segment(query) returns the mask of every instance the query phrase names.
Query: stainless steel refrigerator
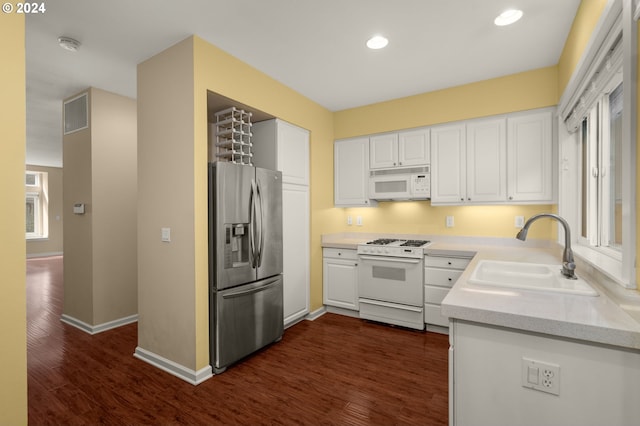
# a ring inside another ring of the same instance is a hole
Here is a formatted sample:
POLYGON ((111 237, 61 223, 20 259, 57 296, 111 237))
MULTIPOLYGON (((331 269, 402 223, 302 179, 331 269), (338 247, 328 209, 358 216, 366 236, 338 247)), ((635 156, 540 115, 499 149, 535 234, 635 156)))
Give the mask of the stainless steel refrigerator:
POLYGON ((216 375, 223 372, 229 365, 282 337, 283 333, 282 222, 282 181, 280 172, 225 162, 209 163, 209 262, 210 302, 210 362, 216 375))

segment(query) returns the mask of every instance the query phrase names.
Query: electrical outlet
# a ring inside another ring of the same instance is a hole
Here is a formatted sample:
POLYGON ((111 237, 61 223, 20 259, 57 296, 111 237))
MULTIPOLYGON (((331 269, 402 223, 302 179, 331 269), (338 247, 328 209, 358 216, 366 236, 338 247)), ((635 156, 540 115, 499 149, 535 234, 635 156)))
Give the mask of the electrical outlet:
POLYGON ((515 227, 518 228, 523 228, 524 226, 524 216, 515 216, 515 227))
POLYGON ((356 224, 357 226, 361 226, 363 225, 363 221, 362 216, 357 216, 356 219, 356 224))
POLYGON ((449 228, 453 228, 454 226, 454 216, 446 216, 446 227, 449 228))
POLYGON ((560 379, 560 366, 555 364, 548 363, 534 360, 522 357, 522 386, 528 388, 556 395, 559 395, 560 379))
POLYGON ((353 224, 352 216, 348 215, 350 216, 347 216, 347 225, 349 225, 349 226, 353 224))

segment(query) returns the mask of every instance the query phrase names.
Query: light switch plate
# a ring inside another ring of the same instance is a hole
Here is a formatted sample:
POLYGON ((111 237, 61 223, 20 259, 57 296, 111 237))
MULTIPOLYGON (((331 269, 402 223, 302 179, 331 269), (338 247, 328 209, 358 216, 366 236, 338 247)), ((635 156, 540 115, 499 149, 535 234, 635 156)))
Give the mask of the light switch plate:
POLYGON ((524 226, 524 216, 515 216, 515 219, 514 224, 516 228, 523 228, 524 226))
POLYGON ((161 228, 161 236, 162 242, 170 242, 171 240, 171 229, 169 228, 161 228))

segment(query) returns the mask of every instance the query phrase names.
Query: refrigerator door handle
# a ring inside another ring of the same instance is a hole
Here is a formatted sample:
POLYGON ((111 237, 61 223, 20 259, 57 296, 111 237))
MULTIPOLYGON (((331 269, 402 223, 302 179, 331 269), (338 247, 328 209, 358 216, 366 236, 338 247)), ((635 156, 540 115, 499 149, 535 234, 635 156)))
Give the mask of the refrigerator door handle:
POLYGON ((250 211, 249 226, 249 240, 250 244, 249 251, 250 261, 253 269, 257 267, 257 257, 255 240, 256 236, 254 226, 255 228, 255 201, 257 192, 256 188, 256 184, 254 180, 252 180, 251 183, 250 199, 249 206, 250 211))
POLYGON ((260 267, 262 263, 264 248, 264 231, 263 227, 264 223, 264 212, 263 207, 262 192, 260 183, 258 180, 257 185, 257 189, 258 199, 260 210, 260 219, 259 234, 258 241, 259 241, 257 261, 257 266, 260 267))

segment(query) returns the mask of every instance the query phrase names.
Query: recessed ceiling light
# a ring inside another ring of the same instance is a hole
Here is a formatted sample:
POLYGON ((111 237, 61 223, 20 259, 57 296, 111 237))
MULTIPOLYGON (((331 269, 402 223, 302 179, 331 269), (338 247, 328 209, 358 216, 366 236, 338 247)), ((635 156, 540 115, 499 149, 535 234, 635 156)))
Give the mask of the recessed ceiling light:
POLYGON ((81 44, 80 42, 70 37, 62 36, 58 37, 58 42, 59 46, 67 50, 72 51, 74 52, 78 50, 81 44))
POLYGON ((500 26, 504 26, 512 24, 519 20, 523 15, 523 11, 515 9, 511 9, 502 13, 497 17, 496 17, 494 21, 495 25, 500 26))
POLYGON ((374 36, 368 40, 366 44, 368 48, 373 49, 381 49, 388 45, 388 39, 382 36, 378 35, 374 36))

